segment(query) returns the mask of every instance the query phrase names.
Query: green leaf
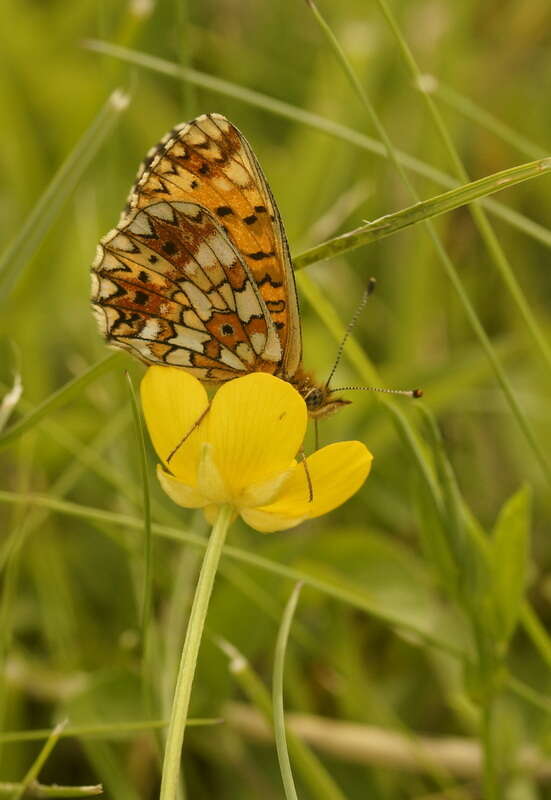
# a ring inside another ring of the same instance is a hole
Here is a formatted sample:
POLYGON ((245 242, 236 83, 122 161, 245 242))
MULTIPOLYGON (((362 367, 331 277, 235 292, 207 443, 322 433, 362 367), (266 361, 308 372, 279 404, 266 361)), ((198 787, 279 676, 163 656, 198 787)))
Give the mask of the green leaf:
POLYGON ((525 486, 515 493, 504 505, 497 520, 492 536, 493 584, 496 619, 496 632, 503 648, 514 631, 520 614, 526 581, 531 510, 531 492, 529 487, 525 486))

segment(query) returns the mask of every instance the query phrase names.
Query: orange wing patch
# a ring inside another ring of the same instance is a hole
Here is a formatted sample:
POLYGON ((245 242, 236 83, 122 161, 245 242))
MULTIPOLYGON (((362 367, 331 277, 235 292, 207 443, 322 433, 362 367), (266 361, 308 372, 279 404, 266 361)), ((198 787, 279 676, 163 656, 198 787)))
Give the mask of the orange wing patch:
POLYGON ((184 367, 204 381, 224 381, 250 371, 276 372, 280 368, 283 353, 277 331, 261 294, 244 260, 228 239, 218 222, 208 210, 196 204, 181 202, 157 202, 124 217, 120 224, 101 241, 92 270, 92 294, 93 306, 101 329, 110 342, 132 352, 147 363, 161 363, 184 367))
POLYGON ((246 263, 276 328, 284 355, 280 370, 285 377, 293 377, 301 361, 301 337, 297 298, 288 246, 278 210, 266 180, 252 150, 240 132, 220 114, 209 114, 176 128, 148 153, 128 200, 128 213, 161 200, 194 203, 209 211, 219 222, 223 231, 246 263))

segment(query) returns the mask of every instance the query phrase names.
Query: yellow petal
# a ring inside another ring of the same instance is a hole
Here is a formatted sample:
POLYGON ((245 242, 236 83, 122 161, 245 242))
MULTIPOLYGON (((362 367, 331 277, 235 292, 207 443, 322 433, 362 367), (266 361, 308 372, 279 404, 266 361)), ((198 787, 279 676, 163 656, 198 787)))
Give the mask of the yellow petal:
POLYGON ((202 508, 209 502, 198 490, 166 472, 159 464, 157 467, 157 475, 162 488, 169 497, 178 505, 188 508, 202 508))
POLYGON ((150 366, 141 382, 141 401, 149 433, 158 456, 173 474, 189 485, 195 484, 201 442, 204 438, 204 420, 186 439, 178 448, 178 445, 200 419, 208 407, 208 399, 206 391, 199 381, 184 370, 172 367, 150 366), (168 456, 175 450, 174 454, 168 463, 168 456))
POLYGON ((298 463, 293 470, 291 476, 283 486, 277 499, 272 503, 257 510, 281 519, 304 518, 313 518, 329 512, 346 501, 360 488, 370 471, 372 456, 363 443, 355 441, 347 441, 328 445, 307 458, 307 464, 313 491, 313 499, 309 503, 309 489, 304 463, 298 463))
POLYGON ((200 460, 197 472, 197 489, 203 496, 208 498, 209 503, 215 504, 217 506, 232 501, 227 488, 214 461, 212 452, 213 450, 211 443, 204 442, 201 447, 201 453, 200 460))
POLYGON ((279 473, 287 470, 302 443, 307 423, 307 415, 305 402, 295 389, 287 382, 266 373, 255 373, 228 382, 220 388, 213 399, 207 419, 209 441, 213 447, 213 456, 223 479, 238 505, 241 493, 250 485, 263 483, 279 473))
POLYGON ((259 532, 266 533, 285 530, 297 526, 307 518, 305 517, 290 517, 268 512, 258 509, 247 508, 239 510, 244 521, 251 527, 259 532))

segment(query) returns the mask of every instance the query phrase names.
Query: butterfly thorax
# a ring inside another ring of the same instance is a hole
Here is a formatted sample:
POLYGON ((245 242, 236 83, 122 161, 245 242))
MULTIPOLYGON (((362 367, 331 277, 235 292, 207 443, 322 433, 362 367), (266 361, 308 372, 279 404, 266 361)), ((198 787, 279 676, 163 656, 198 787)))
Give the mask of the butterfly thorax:
POLYGON ((304 399, 306 404, 309 416, 313 418, 320 418, 330 415, 351 402, 338 397, 334 397, 331 389, 326 385, 319 385, 310 374, 306 373, 300 368, 290 381, 304 399))

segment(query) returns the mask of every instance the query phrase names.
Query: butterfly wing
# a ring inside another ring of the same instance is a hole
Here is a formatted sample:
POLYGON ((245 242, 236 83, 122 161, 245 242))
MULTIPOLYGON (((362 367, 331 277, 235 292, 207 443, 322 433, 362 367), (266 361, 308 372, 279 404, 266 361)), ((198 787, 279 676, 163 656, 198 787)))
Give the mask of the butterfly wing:
POLYGON ((112 344, 128 350, 146 362, 182 366, 203 381, 221 382, 252 371, 277 372, 281 367, 283 352, 277 330, 263 297, 245 260, 227 236, 218 219, 207 209, 198 203, 157 201, 123 216, 119 225, 102 239, 92 269, 92 303, 101 330, 112 344))
POLYGON ((263 172, 250 146, 238 130, 221 114, 208 114, 175 128, 149 153, 139 173, 128 202, 128 213, 160 200, 198 204, 220 223, 222 229, 252 276, 277 330, 284 357, 276 374, 292 378, 301 363, 302 349, 300 322, 296 289, 288 245, 280 215, 263 172))

